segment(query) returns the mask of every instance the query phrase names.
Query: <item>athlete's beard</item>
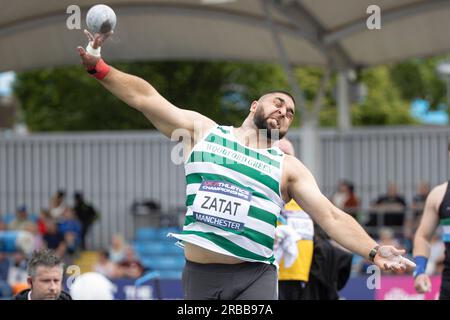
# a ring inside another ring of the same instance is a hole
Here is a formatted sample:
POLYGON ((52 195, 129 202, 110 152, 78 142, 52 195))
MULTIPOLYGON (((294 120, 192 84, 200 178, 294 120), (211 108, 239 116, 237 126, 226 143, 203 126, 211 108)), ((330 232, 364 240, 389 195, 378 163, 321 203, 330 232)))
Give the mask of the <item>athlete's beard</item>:
POLYGON ((268 126, 268 119, 263 117, 262 108, 258 108, 255 113, 254 118, 253 116, 253 121, 256 127, 260 130, 265 130, 267 139, 276 141, 277 140, 281 139, 285 136, 286 132, 282 132, 281 130, 277 129, 269 129, 268 126))

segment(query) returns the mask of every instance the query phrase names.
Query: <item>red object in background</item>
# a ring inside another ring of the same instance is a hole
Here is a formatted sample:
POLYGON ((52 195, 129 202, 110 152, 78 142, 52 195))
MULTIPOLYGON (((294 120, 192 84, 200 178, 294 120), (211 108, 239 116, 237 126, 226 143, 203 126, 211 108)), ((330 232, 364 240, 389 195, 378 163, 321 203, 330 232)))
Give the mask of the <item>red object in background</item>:
POLYGON ((437 300, 439 296, 440 287, 441 281, 441 276, 431 276, 430 279, 432 284, 432 288, 431 292, 426 293, 422 294, 417 293, 414 288, 414 278, 411 276, 381 276, 380 288, 376 290, 375 295, 375 300, 437 300))
POLYGON ((44 221, 41 219, 39 219, 38 222, 38 228, 39 232, 41 235, 45 235, 47 232, 47 227, 45 221, 44 221))

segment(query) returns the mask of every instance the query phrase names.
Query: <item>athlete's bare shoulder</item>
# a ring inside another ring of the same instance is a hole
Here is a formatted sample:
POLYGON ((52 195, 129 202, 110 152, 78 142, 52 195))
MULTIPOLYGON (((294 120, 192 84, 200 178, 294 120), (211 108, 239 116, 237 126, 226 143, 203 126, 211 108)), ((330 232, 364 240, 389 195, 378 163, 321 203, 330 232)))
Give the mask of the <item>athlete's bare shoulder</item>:
POLYGON ((294 156, 289 155, 285 154, 283 162, 283 175, 290 181, 293 177, 297 177, 298 175, 309 171, 299 159, 294 156))
POLYGON ((311 186, 316 185, 315 179, 311 173, 308 169, 300 160, 293 156, 286 154, 283 159, 282 180, 281 188, 283 200, 287 202, 293 197, 292 188, 298 189, 303 187, 306 185, 311 186))
POLYGON ((443 183, 434 187, 431 191, 430 194, 441 195, 443 196, 445 193, 447 189, 448 185, 448 181, 447 181, 443 183))
POLYGON ((438 208, 442 201, 446 192, 448 184, 448 181, 434 187, 430 192, 427 198, 427 202, 429 202, 433 204, 436 208, 438 208))

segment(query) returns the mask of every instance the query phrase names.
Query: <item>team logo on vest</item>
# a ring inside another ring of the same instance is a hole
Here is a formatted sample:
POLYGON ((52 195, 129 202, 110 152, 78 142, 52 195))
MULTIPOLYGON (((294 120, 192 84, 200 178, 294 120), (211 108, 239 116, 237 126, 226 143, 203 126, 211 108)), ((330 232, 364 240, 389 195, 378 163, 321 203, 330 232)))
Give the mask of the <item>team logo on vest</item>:
POLYGON ((230 183, 222 181, 205 180, 201 184, 194 201, 192 208, 196 221, 222 228, 240 231, 244 229, 247 218, 251 200, 251 193, 247 190, 230 183))
MULTIPOLYGON (((263 162, 252 157, 248 156, 244 154, 245 148, 238 146, 236 150, 235 150, 211 143, 205 141, 206 150, 211 153, 211 156, 205 156, 205 158, 217 164, 233 164, 240 163, 258 170, 267 175, 271 175, 272 171, 269 165, 263 162), (219 155, 224 158, 221 158, 219 160, 215 158, 215 155, 219 155)), ((255 152, 251 152, 256 156, 258 154, 255 152)))

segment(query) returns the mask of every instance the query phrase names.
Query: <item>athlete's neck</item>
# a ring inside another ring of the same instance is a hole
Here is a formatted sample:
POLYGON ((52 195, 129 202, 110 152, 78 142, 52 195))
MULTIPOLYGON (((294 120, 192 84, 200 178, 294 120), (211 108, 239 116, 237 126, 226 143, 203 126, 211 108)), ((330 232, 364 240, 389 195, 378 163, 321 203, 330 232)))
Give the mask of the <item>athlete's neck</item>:
POLYGON ((248 117, 241 126, 233 129, 233 133, 236 138, 245 146, 257 149, 262 149, 271 148, 275 141, 267 137, 267 133, 263 130, 259 130, 252 122, 250 123, 248 117))

